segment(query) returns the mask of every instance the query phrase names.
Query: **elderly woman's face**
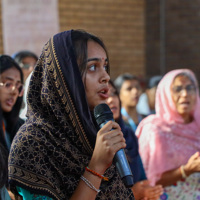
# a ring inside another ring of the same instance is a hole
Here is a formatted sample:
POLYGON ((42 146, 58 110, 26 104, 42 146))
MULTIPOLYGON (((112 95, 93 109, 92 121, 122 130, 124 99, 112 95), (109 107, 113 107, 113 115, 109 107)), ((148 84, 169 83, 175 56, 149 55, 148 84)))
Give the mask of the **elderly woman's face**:
POLYGON ((185 76, 177 76, 171 86, 171 90, 172 98, 175 104, 177 110, 180 115, 185 118, 190 116, 191 112, 194 108, 196 101, 196 88, 195 86, 189 78, 185 76))

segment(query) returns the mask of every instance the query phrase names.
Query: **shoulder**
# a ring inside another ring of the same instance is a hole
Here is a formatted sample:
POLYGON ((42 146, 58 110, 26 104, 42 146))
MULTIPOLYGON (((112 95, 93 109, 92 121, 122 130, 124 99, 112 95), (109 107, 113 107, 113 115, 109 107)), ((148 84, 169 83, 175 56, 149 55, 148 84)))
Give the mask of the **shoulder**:
POLYGON ((159 117, 154 114, 153 114, 151 115, 150 115, 144 118, 140 123, 137 128, 136 132, 136 136, 139 138, 141 135, 142 134, 147 134, 152 133, 157 131, 155 130, 158 130, 161 124, 162 126, 163 122, 159 117))

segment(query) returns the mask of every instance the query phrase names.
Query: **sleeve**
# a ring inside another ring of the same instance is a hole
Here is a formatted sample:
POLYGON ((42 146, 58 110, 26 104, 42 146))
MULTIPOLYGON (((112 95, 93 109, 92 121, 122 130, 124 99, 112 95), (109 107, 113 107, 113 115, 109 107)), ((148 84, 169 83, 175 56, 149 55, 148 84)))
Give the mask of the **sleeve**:
POLYGON ((36 194, 31 193, 31 192, 20 187, 17 187, 17 190, 19 194, 23 197, 23 200, 53 200, 53 199, 47 196, 44 196, 36 194))

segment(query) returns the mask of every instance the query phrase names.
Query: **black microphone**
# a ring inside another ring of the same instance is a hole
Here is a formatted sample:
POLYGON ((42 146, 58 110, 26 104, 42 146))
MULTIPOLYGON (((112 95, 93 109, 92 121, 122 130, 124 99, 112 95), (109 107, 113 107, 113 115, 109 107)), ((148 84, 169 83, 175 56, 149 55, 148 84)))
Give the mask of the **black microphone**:
MULTIPOLYGON (((131 171, 130 167, 125 154, 124 149, 119 149, 121 150, 117 151, 114 157, 114 163, 121 178, 127 188, 132 187, 134 182, 133 179, 133 175, 131 171)), ((114 121, 112 112, 107 104, 103 103, 98 105, 94 108, 94 114, 96 121, 100 128, 101 128, 109 121, 114 121)))

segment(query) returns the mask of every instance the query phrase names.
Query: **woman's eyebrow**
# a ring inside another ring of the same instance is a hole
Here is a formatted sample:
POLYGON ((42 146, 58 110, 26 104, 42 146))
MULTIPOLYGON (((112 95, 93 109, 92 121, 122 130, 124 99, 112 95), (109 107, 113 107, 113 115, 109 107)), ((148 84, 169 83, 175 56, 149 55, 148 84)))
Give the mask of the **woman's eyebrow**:
MULTIPOLYGON (((16 80, 12 78, 7 76, 8 77, 4 77, 5 80, 15 81, 16 80)), ((21 82, 21 80, 17 80, 17 82, 21 82)))
MULTIPOLYGON (((94 61, 102 62, 100 61, 103 59, 99 58, 91 58, 87 59, 87 62, 94 61)), ((106 57, 105 61, 107 62, 108 60, 106 57)))

